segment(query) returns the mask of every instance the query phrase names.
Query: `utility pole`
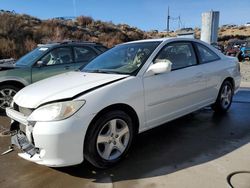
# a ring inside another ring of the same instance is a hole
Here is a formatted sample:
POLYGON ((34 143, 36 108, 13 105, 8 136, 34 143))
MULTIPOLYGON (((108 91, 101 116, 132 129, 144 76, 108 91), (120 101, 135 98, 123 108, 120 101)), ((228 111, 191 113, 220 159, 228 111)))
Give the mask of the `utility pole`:
POLYGON ((168 9, 167 22, 167 32, 169 32, 169 25, 170 15, 169 11, 169 7, 168 5, 168 9))
POLYGON ((179 15, 178 20, 178 29, 182 28, 181 27, 181 17, 179 15))

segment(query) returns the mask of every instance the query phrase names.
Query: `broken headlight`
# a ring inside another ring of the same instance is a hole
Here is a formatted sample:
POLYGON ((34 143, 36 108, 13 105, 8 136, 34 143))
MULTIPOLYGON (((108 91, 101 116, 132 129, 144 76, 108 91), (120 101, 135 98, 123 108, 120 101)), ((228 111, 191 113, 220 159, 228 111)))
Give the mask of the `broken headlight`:
POLYGON ((85 103, 85 101, 83 100, 81 101, 72 101, 58 102, 45 105, 40 107, 32 112, 30 116, 29 116, 27 120, 30 121, 39 121, 43 122, 50 121, 57 121, 65 119, 71 116, 81 108, 85 103))

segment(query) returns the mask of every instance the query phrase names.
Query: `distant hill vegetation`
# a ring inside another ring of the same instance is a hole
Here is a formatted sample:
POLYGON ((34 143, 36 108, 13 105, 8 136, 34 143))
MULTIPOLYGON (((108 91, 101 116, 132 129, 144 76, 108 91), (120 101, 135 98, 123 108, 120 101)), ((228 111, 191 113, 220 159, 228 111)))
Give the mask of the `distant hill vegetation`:
MULTIPOLYGON (((81 40, 86 41, 99 42, 109 47, 113 46, 120 43, 130 41, 151 38, 157 38, 171 36, 176 36, 175 32, 166 33, 155 30, 147 32, 141 30, 135 27, 132 27, 126 24, 114 24, 111 22, 104 22, 99 20, 95 20, 87 16, 80 16, 73 20, 66 20, 58 18, 57 19, 43 20, 24 14, 17 14, 12 12, 0 10, 0 59, 13 57, 14 58, 18 58, 34 48, 41 43, 47 43, 52 41, 73 40, 81 40)), ((240 26, 242 27, 232 26, 234 27, 225 26, 219 29, 219 41, 224 42, 232 38, 238 38, 245 39, 250 37, 250 27, 240 26)), ((194 29, 196 38, 199 38, 200 34, 200 29, 194 29)))
POLYGON ((148 34, 137 28, 129 26, 125 24, 120 24, 116 25, 111 22, 103 22, 98 20, 94 20, 90 17, 82 16, 76 18, 76 20, 64 20, 60 19, 42 20, 23 14, 16 14, 12 12, 0 11, 0 59, 12 57, 14 58, 18 58, 29 51, 33 49, 37 44, 42 43, 47 43, 52 41, 73 40, 78 40, 98 42, 102 43, 108 47, 111 47, 115 45, 120 43, 129 41, 142 39, 149 38, 148 34))

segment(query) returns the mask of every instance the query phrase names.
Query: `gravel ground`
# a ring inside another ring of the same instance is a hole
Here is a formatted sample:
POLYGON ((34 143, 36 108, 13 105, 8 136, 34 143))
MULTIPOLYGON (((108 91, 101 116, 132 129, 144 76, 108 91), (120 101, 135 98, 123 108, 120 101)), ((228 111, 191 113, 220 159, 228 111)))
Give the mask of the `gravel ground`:
POLYGON ((250 87, 250 61, 247 61, 240 63, 241 79, 241 87, 250 87))
POLYGON ((241 70, 242 80, 240 81, 245 82, 249 82, 250 84, 250 61, 246 61, 241 63, 240 62, 241 70))
MULTIPOLYGON (((250 110, 250 91, 245 90, 237 92, 230 110, 227 114, 222 115, 214 114, 209 107, 168 123, 164 125, 143 133, 138 136, 126 159, 113 168, 103 170, 97 169, 91 166, 86 162, 80 165, 62 168, 50 168, 32 163, 17 156, 18 149, 6 155, 0 156, 0 188, 55 188, 59 187, 88 188, 182 188, 229 188, 227 181, 228 174, 235 173, 230 180, 234 188, 249 188, 250 182, 250 174, 246 173, 236 173, 240 171, 250 171, 250 165, 249 155, 250 147, 250 118, 249 114, 250 110)), ((6 151, 10 142, 10 137, 4 136, 0 137, 0 153, 6 151)), ((9 119, 0 115, 0 131, 8 128, 10 123, 9 119)))

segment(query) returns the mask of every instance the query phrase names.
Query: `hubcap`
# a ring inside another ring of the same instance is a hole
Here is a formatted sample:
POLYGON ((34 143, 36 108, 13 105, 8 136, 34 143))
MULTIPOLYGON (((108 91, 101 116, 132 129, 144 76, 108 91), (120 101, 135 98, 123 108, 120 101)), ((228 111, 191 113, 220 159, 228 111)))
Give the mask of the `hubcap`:
POLYGON ((231 88, 227 85, 226 84, 222 91, 221 96, 221 103, 224 109, 225 109, 231 104, 232 96, 232 92, 231 88))
POLYGON ((103 159, 108 160, 112 160, 116 159, 121 156, 127 147, 129 140, 130 136, 129 129, 127 124, 124 120, 120 119, 112 119, 103 126, 99 133, 97 138, 96 145, 98 153, 103 159))
POLYGON ((13 98, 16 93, 16 91, 12 89, 3 89, 1 90, 0 91, 0 108, 4 110, 7 107, 9 107, 13 99, 13 98))

